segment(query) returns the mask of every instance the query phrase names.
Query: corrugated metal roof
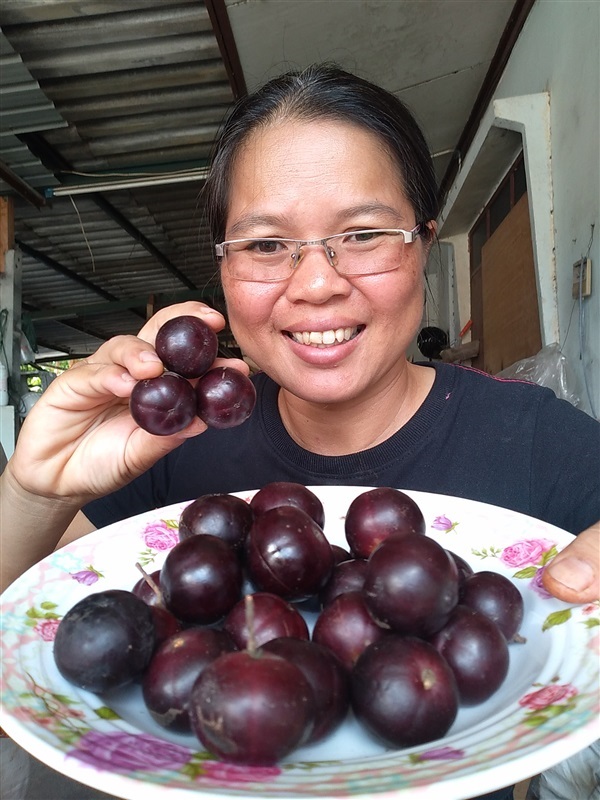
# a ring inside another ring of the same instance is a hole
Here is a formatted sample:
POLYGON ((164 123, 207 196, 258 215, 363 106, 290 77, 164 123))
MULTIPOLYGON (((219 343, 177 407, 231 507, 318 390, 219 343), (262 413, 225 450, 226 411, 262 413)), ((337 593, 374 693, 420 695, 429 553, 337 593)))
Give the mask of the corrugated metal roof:
MULTIPOLYGON (((11 107, 3 94, 2 120, 21 136, 10 145, 2 141, 4 161, 16 174, 36 187, 50 187, 59 183, 83 183, 100 174, 112 178, 147 172, 164 172, 201 167, 207 162, 216 132, 234 97, 206 7, 201 2, 167 2, 160 0, 90 2, 2 0, 2 32, 12 72, 2 74, 3 91, 21 79, 24 88, 11 107), (19 59, 24 80, 12 74, 14 59, 19 59), (36 97, 36 106, 25 102, 25 90, 36 97)), ((33 318, 38 341, 56 349, 80 353, 92 352, 102 339, 121 332, 133 332, 140 328, 150 293, 164 303, 186 292, 198 293, 214 278, 214 267, 202 235, 198 196, 202 184, 198 182, 51 200, 41 212, 19 198, 15 198, 15 237, 23 246, 23 305, 33 318), (87 314, 84 307, 101 303, 106 313, 87 314), (117 299, 136 306, 115 311, 117 299)))
POLYGON ((93 175, 108 178, 195 169, 206 165, 217 131, 232 100, 246 90, 238 50, 243 54, 243 67, 253 85, 271 73, 315 59, 333 57, 348 68, 361 71, 409 100, 423 97, 417 114, 438 154, 436 164, 441 175, 453 158, 458 140, 472 111, 508 21, 523 20, 532 0, 496 0, 492 3, 467 3, 469 15, 465 17, 465 0, 421 0, 422 15, 414 16, 415 0, 331 0, 320 2, 293 0, 120 0, 0 0, 0 96, 3 130, 0 140, 0 194, 14 197, 15 237, 22 249, 22 297, 24 310, 32 316, 38 343, 76 355, 89 353, 113 334, 138 332, 151 300, 158 306, 194 295, 221 307, 215 268, 203 221, 200 181, 55 198, 38 208, 44 188, 93 182, 93 175), (423 59, 425 41, 436 42, 423 59))

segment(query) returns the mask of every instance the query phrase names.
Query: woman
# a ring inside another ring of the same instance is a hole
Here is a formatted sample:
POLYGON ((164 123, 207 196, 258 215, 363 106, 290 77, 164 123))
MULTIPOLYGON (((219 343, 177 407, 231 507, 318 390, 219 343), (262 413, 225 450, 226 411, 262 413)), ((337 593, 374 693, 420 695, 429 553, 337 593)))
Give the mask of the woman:
POLYGON ((205 319, 217 331, 225 323, 219 314, 196 302, 162 310, 144 326, 138 337, 119 337, 104 344, 93 356, 54 382, 28 417, 3 479, 5 581, 9 581, 56 546, 122 517, 209 492, 252 489, 274 480, 291 480, 307 484, 388 485, 460 495, 516 509, 582 534, 546 571, 546 587, 564 599, 579 603, 599 597, 598 550, 600 507, 600 425, 541 387, 497 380, 453 365, 415 365, 405 355, 421 323, 425 264, 435 233, 437 208, 435 179, 426 144, 414 119, 393 95, 327 64, 277 79, 235 107, 225 126, 205 189, 211 229, 219 261, 230 326, 243 352, 264 370, 256 379, 258 406, 246 424, 228 431, 205 430, 200 420, 175 436, 155 437, 136 427, 127 410, 127 399, 135 381, 160 374, 163 368, 152 347, 157 328, 171 317, 190 312, 205 319))

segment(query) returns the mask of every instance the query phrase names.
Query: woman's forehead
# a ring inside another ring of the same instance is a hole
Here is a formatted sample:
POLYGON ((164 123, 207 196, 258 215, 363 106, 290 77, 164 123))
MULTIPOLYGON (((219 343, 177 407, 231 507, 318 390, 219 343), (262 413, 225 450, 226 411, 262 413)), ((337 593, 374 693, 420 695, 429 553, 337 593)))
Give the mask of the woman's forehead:
POLYGON ((308 193, 314 200, 325 198, 349 206, 388 206, 396 208, 407 203, 400 169, 383 140, 373 132, 357 124, 334 120, 286 120, 262 127, 249 134, 232 165, 228 216, 241 214, 250 215, 254 213, 267 214, 286 213, 277 205, 305 201, 308 193))

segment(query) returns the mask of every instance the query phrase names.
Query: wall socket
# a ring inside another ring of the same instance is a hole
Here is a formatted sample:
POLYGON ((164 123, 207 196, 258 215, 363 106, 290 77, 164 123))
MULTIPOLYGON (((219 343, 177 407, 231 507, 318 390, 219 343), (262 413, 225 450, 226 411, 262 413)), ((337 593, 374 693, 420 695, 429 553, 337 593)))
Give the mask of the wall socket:
POLYGON ((581 292, 581 297, 588 297, 591 293, 591 259, 585 258, 580 260, 573 265, 573 274, 572 297, 578 300, 581 292), (580 288, 580 281, 581 283, 581 291, 580 288))

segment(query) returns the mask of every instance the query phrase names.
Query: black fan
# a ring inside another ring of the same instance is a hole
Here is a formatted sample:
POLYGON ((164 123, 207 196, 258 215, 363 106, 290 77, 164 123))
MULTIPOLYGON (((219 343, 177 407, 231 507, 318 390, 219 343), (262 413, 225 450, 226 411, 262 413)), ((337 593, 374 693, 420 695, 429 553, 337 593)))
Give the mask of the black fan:
POLYGON ((422 355, 429 359, 439 359, 442 350, 448 347, 448 335, 440 328, 433 326, 428 326, 421 329, 417 337, 417 345, 422 355))

